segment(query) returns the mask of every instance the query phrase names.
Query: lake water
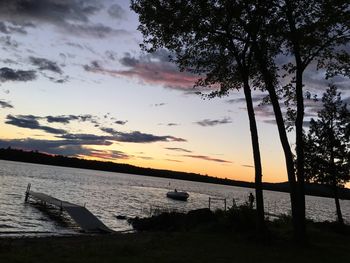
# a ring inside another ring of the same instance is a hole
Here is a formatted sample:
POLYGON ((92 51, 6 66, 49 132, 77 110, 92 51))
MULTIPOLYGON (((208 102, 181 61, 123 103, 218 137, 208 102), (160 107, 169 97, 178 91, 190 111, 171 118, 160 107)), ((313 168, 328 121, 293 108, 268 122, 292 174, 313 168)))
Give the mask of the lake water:
MULTIPOLYGON (((31 190, 48 194, 62 200, 85 206, 111 229, 120 231, 132 229, 125 220, 118 220, 115 216, 120 215, 129 217, 142 216, 147 216, 157 207, 187 211, 192 209, 208 207, 208 197, 227 198, 227 206, 231 206, 234 198, 238 204, 245 202, 252 189, 221 185, 134 175, 70 168, 41 165, 7 161, 0 161, 0 236, 9 235, 26 235, 49 234, 61 235, 78 233, 77 228, 67 215, 61 214, 55 209, 42 209, 38 206, 24 202, 24 195, 28 182, 32 185, 31 190), (191 195, 186 203, 166 198, 166 192, 175 188, 185 190, 191 195)), ((307 196, 307 217, 318 221, 335 220, 335 207, 333 199, 307 196)), ((264 191, 266 211, 275 214, 290 213, 289 195, 284 193, 264 191)), ((343 200, 341 204, 344 218, 349 224, 350 220, 350 201, 343 200)), ((224 208, 224 201, 214 201, 211 206, 215 208, 224 208)))

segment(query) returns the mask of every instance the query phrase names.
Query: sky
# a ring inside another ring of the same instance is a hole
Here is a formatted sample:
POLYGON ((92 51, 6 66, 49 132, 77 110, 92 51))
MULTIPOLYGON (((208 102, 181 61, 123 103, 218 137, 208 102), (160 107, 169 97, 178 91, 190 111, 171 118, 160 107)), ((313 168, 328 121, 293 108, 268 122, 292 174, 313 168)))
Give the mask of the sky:
MULTIPOLYGON (((248 119, 242 92, 234 90, 226 97, 210 99, 200 96, 193 86, 198 77, 185 72, 180 72, 175 65, 169 62, 167 50, 160 50, 150 55, 140 50, 142 35, 137 31, 138 16, 129 9, 129 0, 14 0, 0 1, 0 148, 9 147, 84 158, 126 163, 138 166, 198 173, 218 177, 254 182, 254 171, 248 119)), ((260 104, 266 94, 256 91, 254 95, 254 103, 257 116, 263 166, 263 181, 268 182, 287 181, 284 158, 271 106, 260 104)), ((325 82, 323 73, 311 68, 305 74, 305 90, 321 95, 329 83, 337 84, 345 102, 350 102, 349 80, 339 77, 325 82)), ((309 99, 306 103, 306 118, 315 117, 321 103, 309 99)), ((294 133, 290 131, 289 136, 292 149, 294 146, 294 133)))

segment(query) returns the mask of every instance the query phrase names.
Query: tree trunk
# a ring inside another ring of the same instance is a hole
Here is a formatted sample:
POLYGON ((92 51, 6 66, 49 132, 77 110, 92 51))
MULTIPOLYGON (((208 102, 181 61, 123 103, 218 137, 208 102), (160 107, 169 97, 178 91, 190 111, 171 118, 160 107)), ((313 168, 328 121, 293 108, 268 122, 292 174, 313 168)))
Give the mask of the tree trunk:
POLYGON ((297 230, 296 237, 298 241, 302 241, 302 242, 306 240, 306 232, 305 209, 304 176, 304 148, 303 127, 304 111, 303 88, 303 72, 305 68, 302 62, 301 51, 299 42, 298 42, 301 36, 299 34, 296 27, 296 23, 293 12, 293 6, 292 1, 286 1, 286 13, 288 24, 290 31, 290 41, 292 45, 296 66, 296 86, 297 114, 295 123, 296 131, 296 148, 297 160, 296 165, 297 173, 297 203, 298 201, 297 230))
POLYGON ((335 184, 333 187, 334 196, 335 200, 336 210, 338 222, 340 225, 344 225, 344 221, 342 215, 340 204, 338 192, 338 188, 335 184))
POLYGON ((306 226, 305 215, 305 196, 304 185, 305 181, 304 172, 304 143, 303 130, 304 108, 303 93, 302 74, 302 70, 297 69, 296 80, 296 86, 297 108, 297 114, 295 123, 296 131, 296 148, 297 160, 296 164, 297 172, 297 196, 299 205, 298 222, 298 227, 299 225, 297 236, 298 234, 298 239, 303 240, 306 238, 306 231, 305 224, 306 226))
POLYGON ((299 228, 298 222, 299 212, 299 207, 298 203, 296 185, 295 170, 293 156, 289 143, 283 117, 275 89, 273 78, 266 65, 268 64, 264 58, 263 53, 258 46, 256 42, 254 47, 256 51, 255 55, 259 64, 259 67, 263 77, 273 108, 278 129, 280 140, 284 153, 286 166, 289 185, 290 193, 292 216, 292 221, 295 235, 297 236, 299 232, 298 228, 299 228))
POLYGON ((252 99, 250 86, 247 81, 244 84, 244 91, 249 119, 250 128, 252 145, 253 151, 255 171, 255 182, 256 202, 257 220, 256 224, 258 233, 259 235, 264 236, 265 232, 264 205, 263 197, 262 174, 261 156, 260 154, 258 134, 255 116, 252 99))

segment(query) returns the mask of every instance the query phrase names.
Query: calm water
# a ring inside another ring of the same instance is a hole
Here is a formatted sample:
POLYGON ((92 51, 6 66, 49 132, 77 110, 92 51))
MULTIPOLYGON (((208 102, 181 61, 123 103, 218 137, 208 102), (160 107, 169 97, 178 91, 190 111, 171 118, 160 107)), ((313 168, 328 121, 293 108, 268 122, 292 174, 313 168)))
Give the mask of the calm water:
MULTIPOLYGON (((148 216, 151 208, 158 206, 187 211, 192 209, 208 207, 208 197, 227 198, 228 206, 232 204, 233 197, 238 204, 246 201, 249 193, 254 191, 252 189, 185 181, 133 175, 69 168, 5 161, 0 161, 0 235, 18 235, 44 233, 56 234, 60 235, 77 233, 77 228, 65 214, 61 215, 54 209, 43 210, 36 206, 24 203, 24 193, 28 183, 32 184, 32 191, 43 192, 66 201, 86 206, 92 212, 111 228, 118 231, 127 230, 131 228, 126 221, 116 219, 117 215, 132 217, 137 216, 148 216), (175 201, 165 197, 167 190, 176 188, 189 191, 190 197, 187 202, 175 201)), ((307 197, 307 216, 317 221, 335 220, 335 209, 333 199, 314 197, 307 197)), ((266 209, 269 213, 290 213, 289 194, 265 191, 264 194, 266 209)), ((345 220, 350 223, 350 201, 341 201, 342 209, 345 220)), ((211 204, 217 208, 223 208, 223 202, 218 201, 211 204)))

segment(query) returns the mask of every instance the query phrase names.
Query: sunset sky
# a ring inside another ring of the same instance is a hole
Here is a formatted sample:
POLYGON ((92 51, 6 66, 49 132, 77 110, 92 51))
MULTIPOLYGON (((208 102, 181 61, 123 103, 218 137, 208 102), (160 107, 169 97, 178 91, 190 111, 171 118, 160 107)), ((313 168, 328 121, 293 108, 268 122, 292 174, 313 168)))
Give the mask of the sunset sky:
MULTIPOLYGON (((142 41, 142 35, 137 31, 138 17, 129 8, 129 1, 125 0, 61 0, 15 0, 0 2, 0 41, 1 45, 0 68, 0 146, 42 151, 48 153, 99 159, 148 167, 199 173, 239 180, 254 181, 254 172, 248 120, 242 91, 233 91, 226 97, 205 100, 192 88, 197 77, 177 70, 176 66, 168 61, 168 51, 161 50, 153 54, 146 54, 140 50, 139 45, 142 41)), ((254 92, 254 98, 262 153, 264 182, 287 181, 283 156, 276 127, 273 120, 272 109, 269 105, 258 106, 266 93, 254 92)), ((337 84, 344 101, 350 102, 349 81, 340 77, 326 82, 323 73, 311 69, 305 73, 306 90, 321 95, 329 83, 337 84)), ((312 117, 320 106, 320 102, 306 101, 306 117, 312 117)), ((291 144, 294 149, 294 132, 289 133, 291 144)))

